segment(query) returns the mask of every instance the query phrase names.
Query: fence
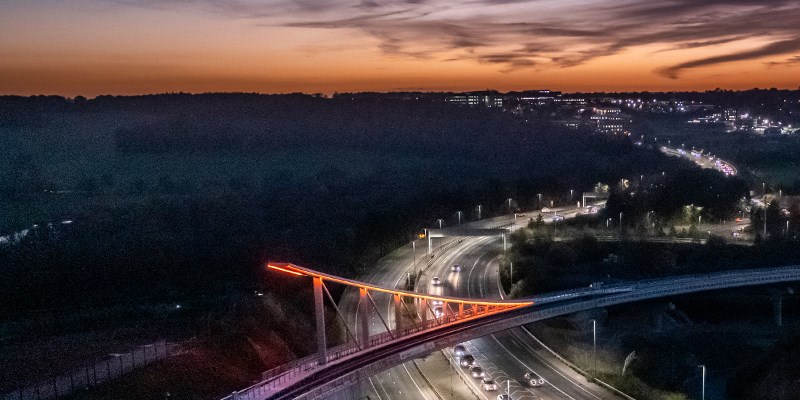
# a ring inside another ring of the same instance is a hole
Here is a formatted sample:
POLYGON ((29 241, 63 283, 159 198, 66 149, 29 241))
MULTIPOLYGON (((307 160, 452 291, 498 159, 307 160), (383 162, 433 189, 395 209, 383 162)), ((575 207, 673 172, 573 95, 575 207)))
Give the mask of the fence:
POLYGON ((69 395, 96 385, 113 380, 138 368, 166 358, 177 351, 178 345, 161 341, 147 345, 141 346, 127 353, 121 354, 115 354, 110 357, 91 365, 85 366, 70 373, 55 377, 1 396, 0 400, 43 400, 69 395))

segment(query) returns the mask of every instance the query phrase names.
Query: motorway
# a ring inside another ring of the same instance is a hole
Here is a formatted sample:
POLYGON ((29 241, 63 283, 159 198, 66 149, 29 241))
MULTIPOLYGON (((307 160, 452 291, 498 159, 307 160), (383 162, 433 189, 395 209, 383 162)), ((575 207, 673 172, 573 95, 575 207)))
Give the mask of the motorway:
MULTIPOLYGON (((523 328, 516 328, 496 334, 472 340, 466 345, 487 373, 497 381, 501 388, 506 389, 506 381, 510 381, 510 391, 514 399, 596 399, 615 398, 602 388, 588 383, 585 379, 556 360, 529 337, 530 333, 523 328), (527 371, 533 371, 546 380, 547 384, 538 388, 530 388, 521 383, 523 374, 527 371)), ((498 279, 498 259, 502 250, 501 244, 496 238, 469 238, 440 263, 434 264, 420 280, 418 290, 435 294, 473 298, 501 298, 502 294, 498 279), (434 276, 440 277, 444 283, 440 286, 431 286, 430 279, 434 276), (450 266, 454 264, 462 265, 463 269, 460 273, 450 272, 450 266)))
MULTIPOLYGON (((505 390, 507 377, 511 376, 511 391, 514 399, 594 399, 617 398, 600 387, 587 383, 585 379, 544 352, 528 337, 529 333, 521 327, 470 341, 467 345, 487 371, 505 390), (549 383, 539 388, 528 388, 518 382, 528 369, 541 375, 549 383)), ((484 237, 445 238, 434 241, 434 246, 448 243, 453 247, 445 252, 438 253, 436 258, 420 277, 416 290, 430 293, 473 298, 499 298, 501 294, 498 282, 497 258, 502 250, 502 241, 499 237, 484 237), (433 276, 441 277, 443 283, 440 287, 428 284, 433 276), (464 267, 461 273, 452 273, 448 270, 454 264, 459 264, 464 267)), ((438 388, 428 385, 425 378, 433 381, 437 377, 423 377, 415 362, 426 361, 412 361, 371 377, 361 389, 363 396, 372 399, 438 399, 447 397, 443 393, 449 393, 451 388, 438 388)), ((369 275, 361 278, 365 282, 386 287, 402 287, 409 272, 423 268, 427 259, 425 246, 418 246, 416 252, 417 262, 414 266, 414 253, 411 246, 404 246, 380 261, 369 275)), ((489 394, 478 387, 476 380, 463 376, 455 381, 455 392, 463 395, 450 398, 494 399, 499 392, 489 394)), ((347 291, 340 302, 340 308, 347 317, 349 327, 358 327, 358 292, 347 291)), ((375 301, 381 314, 390 327, 394 325, 393 304, 388 296, 376 294, 375 301)), ((462 225, 471 228, 489 228, 513 222, 513 216, 503 216, 462 225)), ((385 332, 383 322, 373 313, 369 325, 371 334, 385 332)), ((568 218, 577 215, 574 207, 553 210, 568 218)), ((545 213, 545 221, 551 222, 554 214, 545 213)), ((517 221, 521 226, 529 216, 517 221)))
POLYGON ((733 165, 728 162, 707 154, 703 155, 701 151, 694 151, 696 150, 687 151, 683 149, 676 149, 665 146, 661 146, 660 149, 661 152, 668 155, 687 159, 692 161, 702 168, 707 169, 714 169, 722 173, 727 176, 737 175, 738 171, 733 165))

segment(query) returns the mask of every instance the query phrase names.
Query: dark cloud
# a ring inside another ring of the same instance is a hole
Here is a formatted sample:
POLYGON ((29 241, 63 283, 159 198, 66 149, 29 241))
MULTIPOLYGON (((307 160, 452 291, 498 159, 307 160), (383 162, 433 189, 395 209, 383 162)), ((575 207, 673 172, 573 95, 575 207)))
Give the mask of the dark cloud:
POLYGON ((796 55, 798 56, 794 56, 782 61, 770 62, 764 63, 770 67, 787 66, 789 66, 800 65, 800 55, 796 55))
POLYGON ((680 72, 686 69, 701 67, 723 63, 761 58, 767 56, 779 55, 797 51, 800 51, 800 38, 797 39, 783 40, 752 50, 705 58, 690 61, 659 69, 657 72, 662 75, 673 79, 677 78, 680 72))

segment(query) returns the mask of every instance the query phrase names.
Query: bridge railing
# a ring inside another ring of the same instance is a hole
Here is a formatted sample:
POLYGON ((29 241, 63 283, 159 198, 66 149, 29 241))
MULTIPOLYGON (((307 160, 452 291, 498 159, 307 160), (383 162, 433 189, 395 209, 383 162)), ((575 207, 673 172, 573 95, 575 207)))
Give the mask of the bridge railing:
MULTIPOLYGON (((226 397, 220 400, 244 400, 255 399, 273 393, 279 388, 303 376, 319 366, 317 355, 311 355, 268 370, 262 374, 262 381, 226 397)), ((449 314, 405 327, 399 331, 385 332, 369 336, 369 347, 377 346, 388 343, 398 338, 445 326, 453 323, 490 313, 488 309, 480 307, 474 310, 470 308, 465 310, 461 317, 457 314, 449 314)), ((331 363, 357 353, 363 349, 361 344, 350 342, 328 349, 326 356, 326 362, 331 363)), ((515 307, 499 307, 490 311, 494 313, 515 307)))

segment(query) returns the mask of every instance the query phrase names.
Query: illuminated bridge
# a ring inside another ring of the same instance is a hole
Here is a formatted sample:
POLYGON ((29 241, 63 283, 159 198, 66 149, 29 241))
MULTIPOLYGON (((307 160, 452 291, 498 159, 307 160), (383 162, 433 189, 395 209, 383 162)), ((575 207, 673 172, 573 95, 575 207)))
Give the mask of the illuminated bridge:
POLYGON ((313 281, 318 337, 318 351, 316 355, 297 360, 264 373, 261 382, 227 397, 222 400, 287 399, 347 398, 347 392, 362 380, 374 374, 412 359, 422 357, 437 350, 469 340, 533 322, 586 310, 645 300, 711 290, 800 281, 800 266, 763 269, 743 270, 655 279, 558 292, 519 301, 487 301, 437 296, 398 290, 392 290, 329 275, 290 264, 270 263, 268 269, 300 277, 311 277, 313 281), (391 326, 381 317, 387 332, 370 335, 366 323, 367 318, 361 318, 359 339, 348 329, 347 334, 353 341, 331 349, 325 347, 323 307, 323 292, 335 308, 337 308, 324 283, 331 282, 357 287, 360 294, 359 313, 368 312, 370 306, 376 308, 370 292, 388 293, 394 298, 395 315, 401 315, 403 310, 417 317, 404 324, 404 318, 395 318, 395 326, 391 326))

